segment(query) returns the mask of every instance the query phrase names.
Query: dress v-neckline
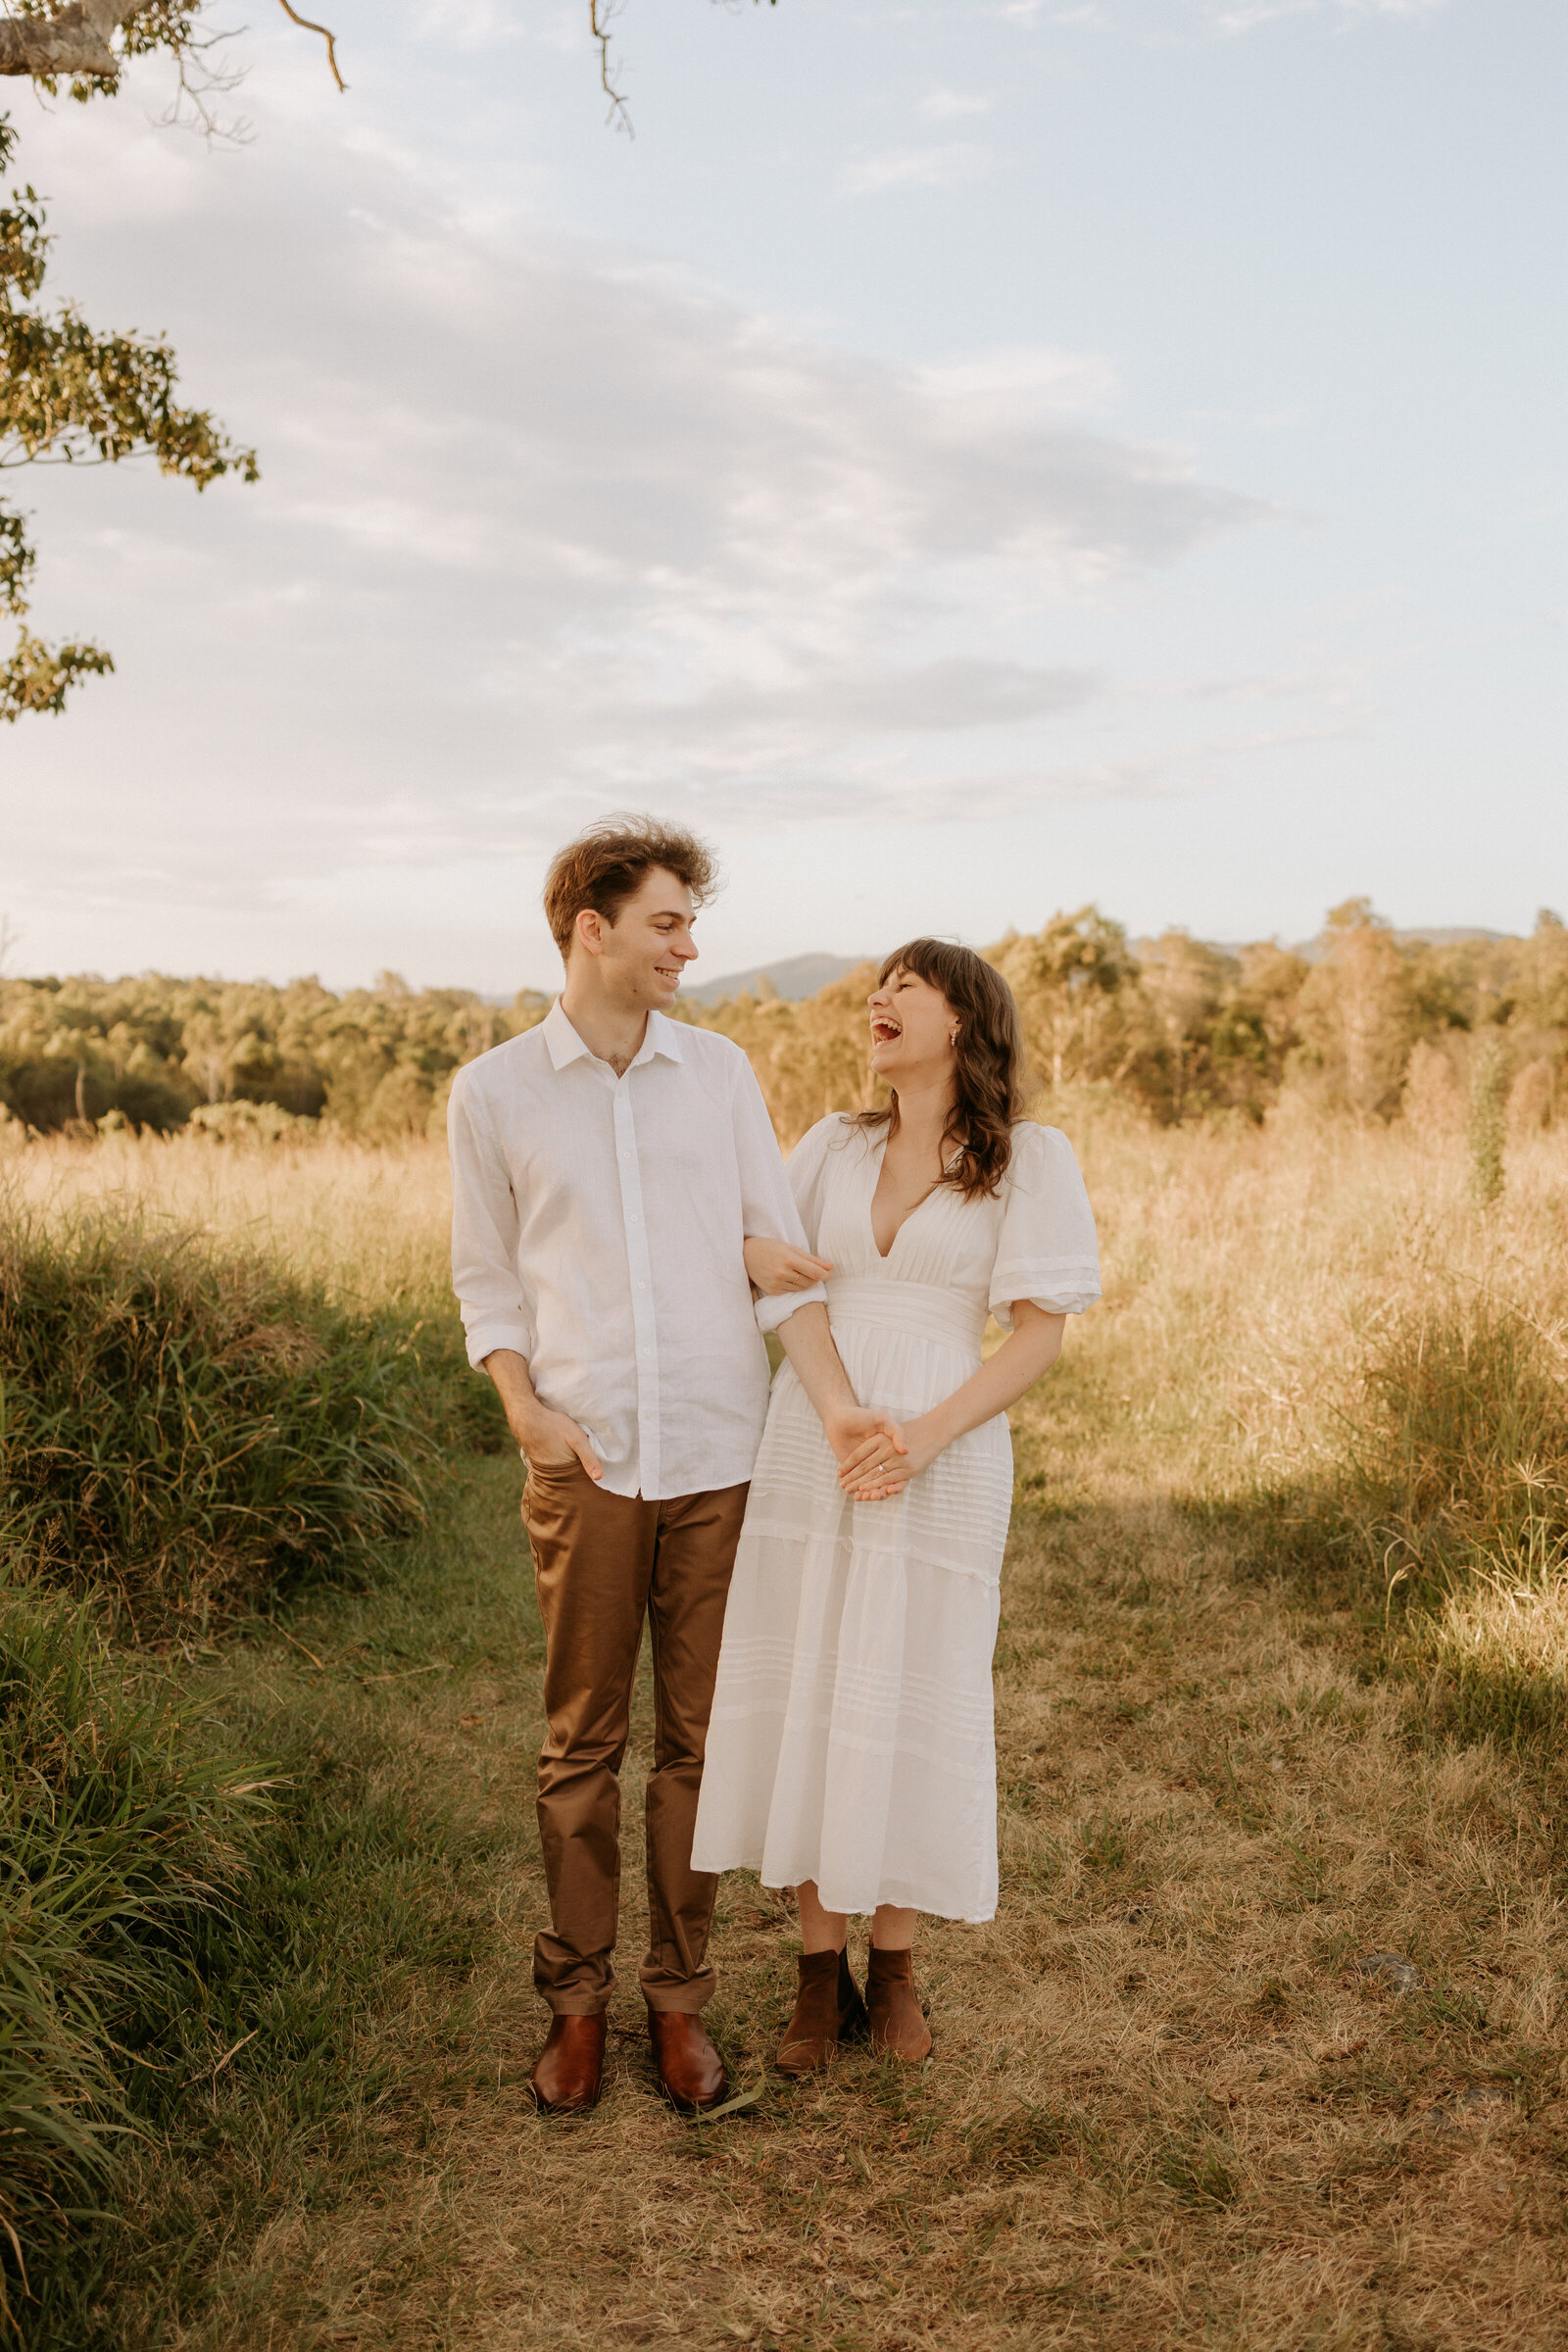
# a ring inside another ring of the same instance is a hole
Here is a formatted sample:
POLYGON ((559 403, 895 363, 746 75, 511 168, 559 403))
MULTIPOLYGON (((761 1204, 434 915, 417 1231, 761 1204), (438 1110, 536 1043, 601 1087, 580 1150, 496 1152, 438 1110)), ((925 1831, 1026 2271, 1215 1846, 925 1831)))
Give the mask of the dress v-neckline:
POLYGON ((926 1192, 903 1217, 895 1231, 886 1253, 878 1248, 874 1219, 875 1195, 884 1163, 888 1138, 884 1135, 877 1152, 872 1187, 866 1202, 866 1217, 875 1258, 880 1265, 887 1266, 905 1230, 929 1202, 940 1188, 938 1184, 931 1185, 926 1192))

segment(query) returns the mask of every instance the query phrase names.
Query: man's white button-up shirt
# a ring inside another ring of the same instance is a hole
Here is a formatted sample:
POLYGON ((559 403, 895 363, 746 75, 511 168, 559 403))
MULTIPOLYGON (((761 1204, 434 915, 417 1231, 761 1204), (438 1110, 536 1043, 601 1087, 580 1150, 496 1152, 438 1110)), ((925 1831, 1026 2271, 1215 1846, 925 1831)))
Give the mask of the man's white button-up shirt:
POLYGON ((603 1461, 607 1491, 658 1500, 749 1480, 765 1417, 769 1372, 761 1333, 826 1292, 818 1287, 754 1304, 741 1251, 748 1234, 807 1245, 760 1088, 743 1051, 728 1039, 650 1013, 642 1050, 620 1078, 585 1047, 558 1001, 543 1023, 463 1067, 453 1085, 448 1124, 454 1200, 453 1270, 473 1364, 502 1348, 524 1356, 540 1400, 582 1425, 603 1461))

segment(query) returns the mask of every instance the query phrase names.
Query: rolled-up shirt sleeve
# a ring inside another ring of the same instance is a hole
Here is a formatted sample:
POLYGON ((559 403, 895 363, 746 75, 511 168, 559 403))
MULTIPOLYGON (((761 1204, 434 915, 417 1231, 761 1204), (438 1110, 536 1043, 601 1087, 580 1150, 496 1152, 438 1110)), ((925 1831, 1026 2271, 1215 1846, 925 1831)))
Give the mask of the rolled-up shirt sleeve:
POLYGON ((482 1101, 461 1071, 453 1087, 447 1115, 453 1204, 452 1249, 453 1283, 460 1302, 470 1363, 477 1369, 496 1348, 512 1349, 531 1361, 536 1346, 536 1328, 517 1269, 519 1219, 511 1180, 482 1101))
MULTIPOLYGON (((733 1110, 737 1159, 741 1182, 744 1235, 780 1240, 804 1250, 808 1245, 760 1089, 749 1063, 742 1060, 738 1069, 733 1110)), ((773 1331, 802 1305, 826 1302, 826 1288, 819 1282, 804 1290, 756 1300, 757 1324, 765 1333, 773 1331)))

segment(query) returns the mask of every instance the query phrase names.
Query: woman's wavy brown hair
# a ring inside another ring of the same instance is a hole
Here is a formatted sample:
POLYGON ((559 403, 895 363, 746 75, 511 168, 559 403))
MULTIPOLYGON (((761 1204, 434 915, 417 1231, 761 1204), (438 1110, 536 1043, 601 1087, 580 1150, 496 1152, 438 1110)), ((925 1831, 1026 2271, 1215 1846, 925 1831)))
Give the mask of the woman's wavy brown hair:
MULTIPOLYGON (((997 1193, 1010 1161, 1013 1124, 1023 1115, 1024 1042, 1015 1001, 1005 979, 973 951, 949 942, 923 938, 909 942, 882 960, 877 986, 882 987, 897 970, 914 974, 939 991, 957 1018, 956 1102, 944 1141, 956 1154, 939 1183, 956 1188, 966 1200, 997 1193)), ((896 1089, 889 1107, 854 1115, 851 1122, 870 1130, 885 1124, 890 1135, 898 1129, 899 1111, 896 1089)))

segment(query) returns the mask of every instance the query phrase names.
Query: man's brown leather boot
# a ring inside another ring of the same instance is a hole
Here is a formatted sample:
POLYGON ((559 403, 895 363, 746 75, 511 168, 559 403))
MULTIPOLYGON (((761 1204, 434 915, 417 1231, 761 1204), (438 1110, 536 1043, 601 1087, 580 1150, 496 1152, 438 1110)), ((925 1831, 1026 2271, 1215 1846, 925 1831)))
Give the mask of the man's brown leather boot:
POLYGON ((915 1992, 910 1950, 884 1951, 872 1944, 869 1952, 866 1993, 872 2051, 889 2054, 906 2063, 918 2063, 930 2053, 932 2037, 915 1992))
POLYGON ((793 2077, 808 2074, 829 2063, 843 2041, 860 2036, 866 2031, 867 2018, 864 2004, 850 1970, 846 1952, 802 1954, 799 1964, 799 1987, 796 2009, 782 2039, 775 2062, 780 2071, 793 2077))
POLYGON ((649 2009, 649 2025, 660 2087, 667 2099, 683 2113, 695 2114, 721 2103, 728 2089, 724 2067, 697 2014, 649 2009))
POLYGON ((532 2084, 537 2103, 543 2111, 566 2114, 582 2112, 596 2105, 601 2091, 607 2034, 607 2018, 603 2013, 588 2015, 556 2015, 533 2074, 532 2084))

